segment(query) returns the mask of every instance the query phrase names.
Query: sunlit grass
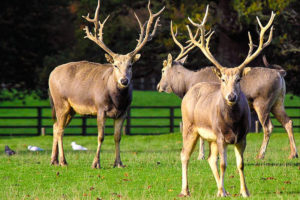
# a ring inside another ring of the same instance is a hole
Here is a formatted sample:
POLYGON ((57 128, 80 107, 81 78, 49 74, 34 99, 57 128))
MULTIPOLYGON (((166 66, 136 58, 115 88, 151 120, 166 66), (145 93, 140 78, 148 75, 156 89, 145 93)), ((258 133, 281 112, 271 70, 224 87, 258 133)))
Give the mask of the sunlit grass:
MULTIPOLYGON (((121 143, 121 156, 123 163, 128 166, 123 169, 113 168, 114 156, 114 144, 112 136, 107 136, 104 142, 101 157, 102 169, 98 170, 90 168, 96 149, 97 141, 96 137, 69 136, 64 138, 66 156, 69 166, 65 167, 50 166, 52 136, 38 137, 9 137, 1 138, 0 149, 4 149, 4 145, 8 145, 18 153, 14 156, 8 158, 4 153, 0 154, 0 199, 94 199, 98 198, 106 199, 177 199, 181 186, 181 171, 180 152, 182 144, 181 133, 170 134, 155 136, 123 136, 121 143), (73 152, 70 145, 73 140, 88 148, 87 152, 73 152), (27 152, 27 145, 35 145, 45 149, 44 153, 27 152)), ((263 134, 248 134, 248 143, 245 154, 245 171, 247 184, 251 195, 251 199, 299 199, 300 193, 300 159, 288 160, 289 146, 287 134, 273 134, 270 141, 265 160, 261 161, 254 159, 262 141, 263 134)), ((207 162, 196 160, 198 148, 196 149, 190 160, 189 171, 189 184, 192 197, 187 199, 215 199, 217 190, 214 178, 207 162)), ((228 150, 228 166, 225 179, 225 187, 230 194, 233 199, 239 192, 239 178, 235 162, 233 149, 231 146, 228 150)), ((299 149, 300 134, 295 132, 295 139, 299 149)))

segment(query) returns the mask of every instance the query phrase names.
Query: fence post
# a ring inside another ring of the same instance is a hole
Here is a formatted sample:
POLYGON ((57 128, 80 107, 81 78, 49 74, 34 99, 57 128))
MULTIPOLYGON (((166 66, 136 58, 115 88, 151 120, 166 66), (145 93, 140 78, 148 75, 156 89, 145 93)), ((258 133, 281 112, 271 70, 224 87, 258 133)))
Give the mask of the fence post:
POLYGON ((126 119, 127 123, 126 124, 126 131, 123 132, 124 135, 130 135, 130 131, 131 121, 131 107, 129 107, 127 113, 126 119))
POLYGON ((37 107, 37 134, 38 136, 41 135, 42 121, 42 108, 41 107, 37 107))
POLYGON ((86 125, 86 121, 87 121, 85 116, 82 116, 82 135, 85 136, 86 134, 86 130, 87 126, 86 125))
POLYGON ((151 89, 154 90, 156 89, 155 78, 152 77, 151 82, 151 89))
POLYGON ((174 131, 174 108, 172 107, 170 107, 170 133, 173 133, 174 131))
POLYGON ((255 133, 259 133, 259 121, 257 119, 255 122, 255 133))

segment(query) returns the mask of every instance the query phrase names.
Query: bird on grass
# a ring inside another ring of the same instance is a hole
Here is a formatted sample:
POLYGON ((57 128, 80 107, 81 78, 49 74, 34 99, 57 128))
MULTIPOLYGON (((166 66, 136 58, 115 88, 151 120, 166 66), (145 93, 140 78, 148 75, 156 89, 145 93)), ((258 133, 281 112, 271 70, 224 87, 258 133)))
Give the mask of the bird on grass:
POLYGON ((16 154, 15 151, 14 151, 11 149, 6 145, 5 148, 5 152, 8 156, 12 156, 12 155, 16 154))
POLYGON ((73 150, 83 150, 83 151, 87 150, 87 148, 80 145, 76 144, 76 142, 72 142, 71 145, 73 150))
POLYGON ((29 144, 28 149, 30 151, 45 151, 41 148, 36 146, 30 146, 29 144))

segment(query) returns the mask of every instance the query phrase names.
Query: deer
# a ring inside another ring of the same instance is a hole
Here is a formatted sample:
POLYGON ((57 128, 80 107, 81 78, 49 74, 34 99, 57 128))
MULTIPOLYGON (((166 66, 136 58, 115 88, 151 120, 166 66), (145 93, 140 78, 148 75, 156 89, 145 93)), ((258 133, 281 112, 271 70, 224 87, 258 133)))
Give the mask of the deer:
POLYGON ((88 25, 84 29, 86 34, 85 38, 87 38, 95 43, 106 52, 105 56, 108 62, 105 64, 95 63, 86 61, 72 62, 58 66, 51 73, 49 79, 49 94, 52 107, 52 115, 55 121, 53 128, 53 143, 51 159, 51 164, 64 166, 67 165, 63 148, 63 141, 64 129, 70 122, 73 116, 77 113, 81 115, 97 115, 98 139, 97 151, 92 164, 92 168, 101 168, 100 163, 100 153, 102 144, 104 140, 104 135, 105 119, 108 117, 114 119, 114 128, 115 158, 114 167, 124 167, 120 157, 120 151, 121 129, 128 109, 132 101, 132 65, 139 60, 140 56, 139 52, 147 42, 151 40, 155 34, 159 21, 159 15, 164 11, 165 7, 156 13, 152 13, 149 0, 148 4, 149 18, 143 25, 135 12, 134 14, 140 29, 140 33, 134 50, 124 55, 116 53, 109 49, 105 44, 103 40, 103 28, 109 17, 108 15, 102 23, 99 19, 100 0, 98 0, 98 4, 93 18, 90 18, 89 14, 83 18, 94 24, 94 33, 90 32, 88 25), (155 17, 156 19, 153 28, 152 27, 155 17))
MULTIPOLYGON (((290 146, 290 152, 289 159, 298 158, 298 155, 293 132, 293 123, 285 111, 284 102, 286 91, 286 87, 284 77, 287 72, 278 65, 273 65, 269 64, 265 56, 263 56, 263 62, 266 67, 247 67, 243 70, 248 72, 247 73, 240 82, 241 88, 247 99, 251 110, 256 112, 263 129, 264 135, 263 141, 259 152, 256 157, 258 159, 264 159, 266 151, 273 128, 272 122, 270 118, 270 113, 272 113, 285 129, 288 135, 290 146), (264 80, 268 77, 268 81, 264 80)), ((196 71, 192 71, 187 69, 183 66, 187 58, 187 53, 196 47, 193 43, 183 46, 177 39, 177 27, 174 35, 172 20, 170 26, 170 31, 175 44, 180 48, 180 52, 174 60, 171 54, 168 54, 168 59, 163 61, 163 65, 161 79, 157 86, 157 91, 162 92, 170 93, 172 92, 182 99, 189 89, 196 84, 200 82, 220 82, 220 81, 214 72, 214 67, 206 67, 196 71)), ((204 147, 204 141, 200 138, 198 161, 205 158, 204 147)))
POLYGON ((273 25, 270 29, 275 16, 273 12, 266 26, 262 25, 258 17, 257 18, 260 29, 259 44, 253 53, 254 47, 250 32, 248 32, 249 42, 249 49, 248 54, 243 63, 236 67, 232 68, 228 68, 221 65, 210 52, 209 45, 210 40, 214 32, 206 34, 205 25, 207 19, 209 6, 207 6, 205 14, 201 24, 196 23, 188 18, 192 25, 196 27, 201 32, 198 40, 197 33, 193 34, 188 24, 186 25, 191 43, 198 47, 209 61, 214 65, 213 71, 220 80, 220 83, 214 82, 200 82, 191 87, 183 98, 181 106, 183 129, 182 133, 183 145, 181 153, 182 173, 182 189, 179 197, 191 195, 188 188, 188 162, 199 137, 209 142, 210 150, 208 160, 218 188, 217 196, 223 197, 228 195, 224 187, 224 176, 227 165, 227 146, 233 143, 236 159, 237 167, 240 177, 240 192, 243 197, 248 197, 250 194, 247 188, 245 180, 243 154, 246 147, 246 138, 250 125, 250 109, 245 95, 241 89, 240 80, 246 77, 247 71, 244 71, 247 64, 257 57, 263 49, 271 43, 273 32, 273 25), (268 40, 264 43, 264 34, 270 28, 268 40), (218 158, 218 154, 220 161, 220 175, 217 166, 218 158))

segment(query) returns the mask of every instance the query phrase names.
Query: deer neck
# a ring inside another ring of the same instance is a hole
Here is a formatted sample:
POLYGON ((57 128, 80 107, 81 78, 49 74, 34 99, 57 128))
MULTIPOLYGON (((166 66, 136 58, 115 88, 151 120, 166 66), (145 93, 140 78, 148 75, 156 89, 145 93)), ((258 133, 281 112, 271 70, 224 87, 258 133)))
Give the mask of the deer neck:
POLYGON ((189 70, 180 65, 178 65, 172 67, 171 84, 171 88, 174 94, 175 94, 182 99, 187 92, 189 88, 189 80, 192 74, 192 71, 189 70))
POLYGON ((242 114, 241 109, 240 94, 237 101, 234 105, 228 105, 227 101, 226 100, 222 95, 220 91, 219 105, 218 103, 219 107, 218 108, 219 112, 223 119, 229 123, 234 123, 237 121, 239 121, 242 114))
POLYGON ((110 98, 114 105, 118 108, 122 107, 126 107, 131 104, 132 98, 132 83, 130 82, 128 86, 129 87, 121 88, 118 86, 118 82, 115 78, 114 76, 114 72, 113 71, 110 77, 107 82, 107 86, 109 93, 110 98))

